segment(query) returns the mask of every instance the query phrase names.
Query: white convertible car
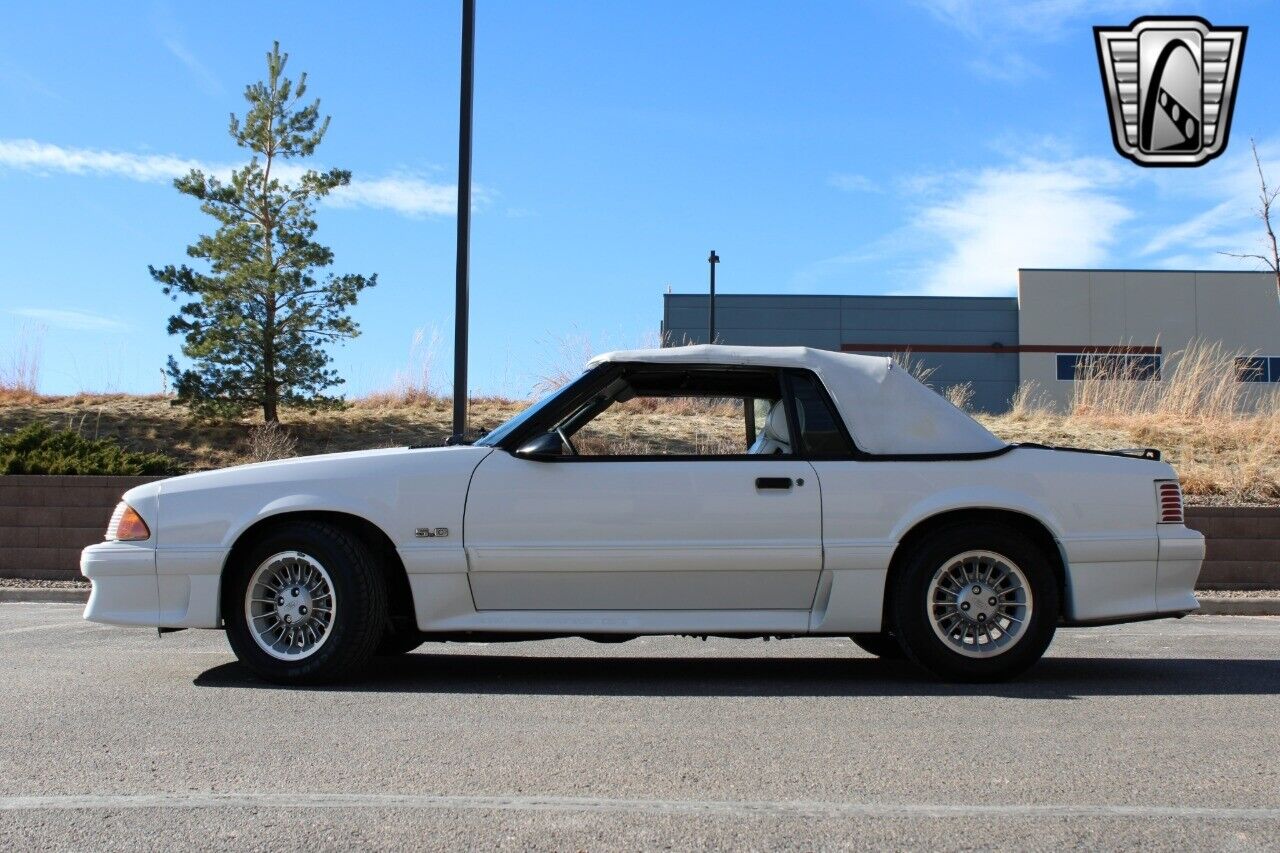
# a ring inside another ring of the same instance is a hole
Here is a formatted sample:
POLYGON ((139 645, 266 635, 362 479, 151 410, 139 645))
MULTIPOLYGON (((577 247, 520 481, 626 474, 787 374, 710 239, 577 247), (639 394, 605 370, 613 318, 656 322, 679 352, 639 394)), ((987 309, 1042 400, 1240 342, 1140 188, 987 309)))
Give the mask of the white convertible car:
POLYGON ((1193 591, 1205 549, 1202 535, 1183 526, 1179 481, 1155 451, 1098 452, 1005 443, 887 359, 798 348, 692 346, 610 353, 595 358, 581 376, 469 446, 385 449, 292 459, 177 477, 131 489, 115 511, 104 542, 84 549, 81 568, 94 585, 84 618, 107 623, 178 628, 225 628, 234 653, 260 676, 286 683, 315 682, 357 673, 373 655, 403 653, 428 640, 508 640, 576 636, 607 642, 658 634, 764 637, 842 636, 879 656, 905 656, 947 680, 993 680, 1019 673, 1042 657, 1058 625, 1090 625, 1183 615, 1198 608, 1193 591))

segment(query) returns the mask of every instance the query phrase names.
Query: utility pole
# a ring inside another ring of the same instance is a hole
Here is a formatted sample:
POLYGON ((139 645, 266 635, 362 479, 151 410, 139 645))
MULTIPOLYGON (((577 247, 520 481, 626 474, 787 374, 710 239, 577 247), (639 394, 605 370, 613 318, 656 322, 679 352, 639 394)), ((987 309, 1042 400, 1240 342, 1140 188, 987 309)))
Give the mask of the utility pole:
POLYGON ((710 269, 709 325, 708 343, 714 344, 716 338, 715 307, 716 266, 720 260, 715 250, 711 250, 708 260, 710 269))
POLYGON ((466 441, 468 392, 467 373, 469 310, 469 252, 470 230, 474 44, 475 0, 462 0, 462 24, 457 221, 455 320, 455 344, 452 434, 448 443, 460 444, 466 441))

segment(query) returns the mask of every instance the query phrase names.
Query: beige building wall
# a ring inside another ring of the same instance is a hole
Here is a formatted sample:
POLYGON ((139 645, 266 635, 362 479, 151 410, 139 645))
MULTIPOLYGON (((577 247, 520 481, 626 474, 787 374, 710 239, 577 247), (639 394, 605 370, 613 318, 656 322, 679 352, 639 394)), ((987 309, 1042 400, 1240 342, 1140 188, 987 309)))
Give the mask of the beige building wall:
MULTIPOLYGON (((1167 376, 1176 354, 1194 340, 1221 343, 1224 348, 1246 354, 1280 356, 1280 301, 1277 297, 1275 277, 1269 272, 1236 272, 1019 269, 1019 353, 1020 380, 1033 381, 1047 398, 1064 407, 1071 399, 1073 382, 1057 379, 1056 353, 1084 346, 1160 346, 1164 372, 1167 376)), ((1280 383, 1250 383, 1253 396, 1280 393, 1280 383)))

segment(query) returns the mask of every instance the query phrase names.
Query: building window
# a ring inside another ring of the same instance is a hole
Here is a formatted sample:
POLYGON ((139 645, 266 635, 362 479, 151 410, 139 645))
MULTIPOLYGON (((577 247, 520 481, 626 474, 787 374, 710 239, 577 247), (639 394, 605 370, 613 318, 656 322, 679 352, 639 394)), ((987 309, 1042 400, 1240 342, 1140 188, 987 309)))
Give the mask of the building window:
POLYGON ((1112 380, 1160 380, 1162 356, 1157 354, 1073 353, 1056 355, 1056 367, 1057 379, 1067 381, 1089 378, 1112 380))
POLYGON ((1252 356, 1235 358, 1235 364, 1237 381, 1246 382, 1267 382, 1280 383, 1280 357, 1274 356, 1252 356))

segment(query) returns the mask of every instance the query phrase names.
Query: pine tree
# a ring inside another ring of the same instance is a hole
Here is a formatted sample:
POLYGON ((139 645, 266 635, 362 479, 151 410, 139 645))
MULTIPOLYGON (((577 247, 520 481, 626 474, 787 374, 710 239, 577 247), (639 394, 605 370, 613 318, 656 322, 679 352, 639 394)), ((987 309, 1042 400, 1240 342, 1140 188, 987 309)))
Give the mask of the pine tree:
POLYGON ((277 421, 279 405, 331 406, 341 402, 322 392, 344 382, 331 368, 325 345, 357 336, 358 327, 347 314, 361 291, 376 284, 376 275, 320 273, 333 262, 333 251, 315 241, 314 205, 330 192, 351 182, 349 170, 302 171, 287 162, 312 156, 328 129, 330 117, 320 119, 318 98, 305 106, 306 73, 295 83, 282 75, 289 56, 280 52, 278 41, 267 56, 268 80, 246 86, 247 112, 242 120, 232 113, 229 131, 236 144, 252 152, 250 162, 224 180, 195 169, 173 183, 180 192, 200 200, 202 210, 220 223, 214 235, 203 235, 186 249, 188 256, 207 262, 207 272, 183 266, 148 267, 150 274, 175 301, 189 299, 168 322, 168 333, 183 336, 182 352, 194 365, 183 370, 171 355, 167 369, 180 402, 202 415, 232 415, 259 406, 267 423, 277 421))

